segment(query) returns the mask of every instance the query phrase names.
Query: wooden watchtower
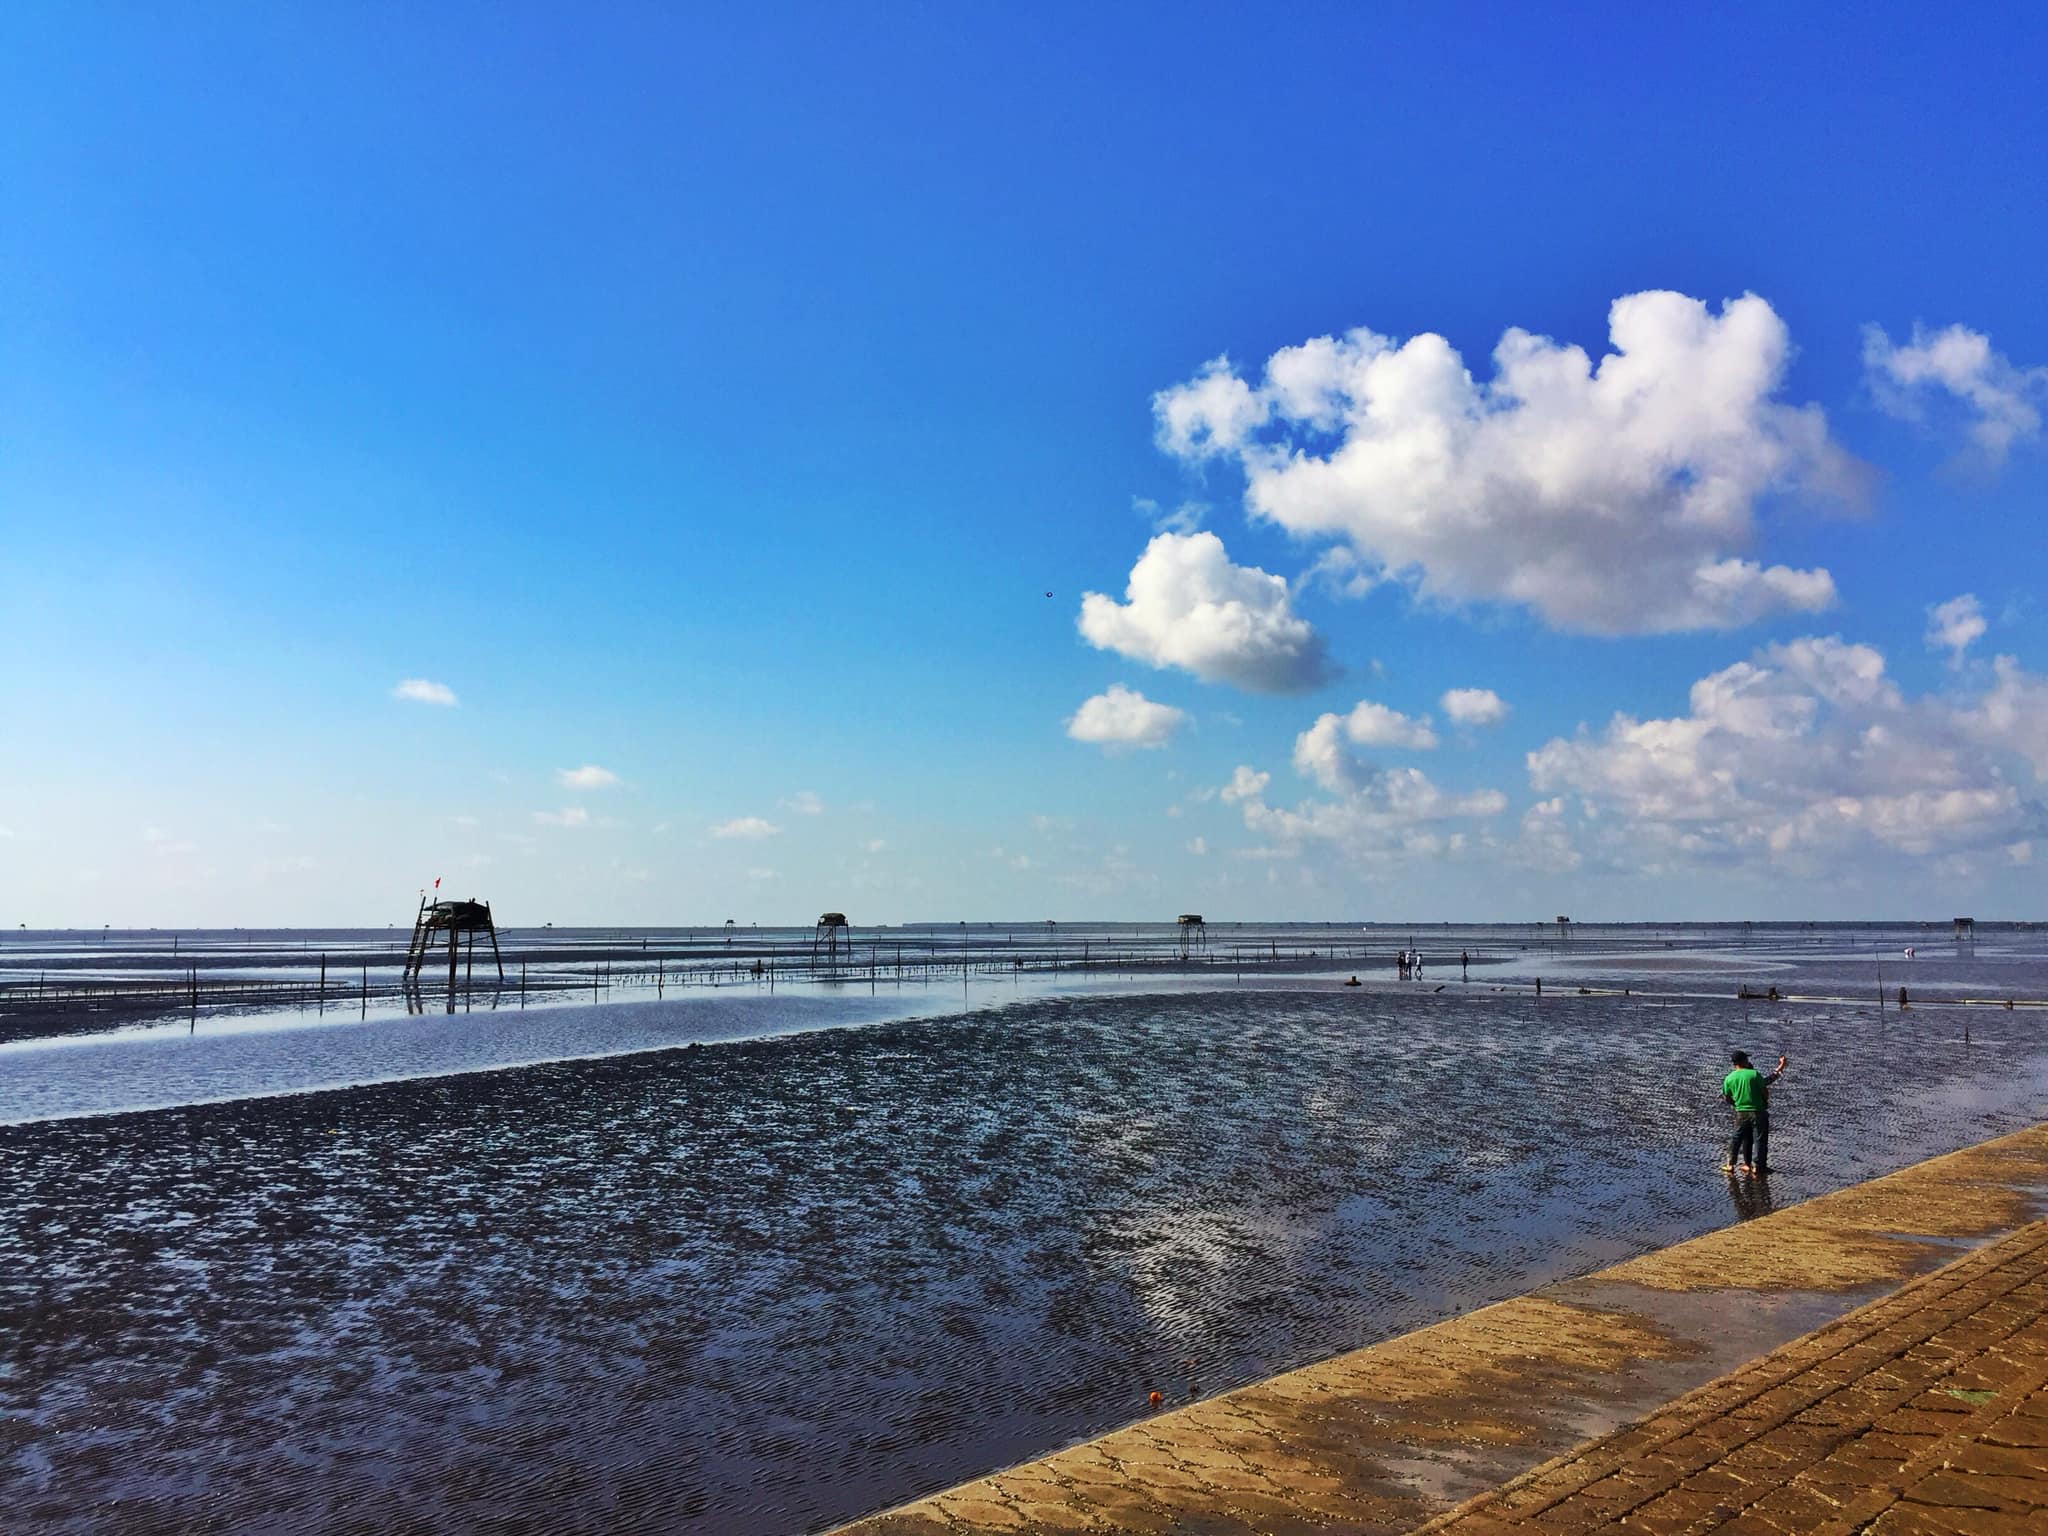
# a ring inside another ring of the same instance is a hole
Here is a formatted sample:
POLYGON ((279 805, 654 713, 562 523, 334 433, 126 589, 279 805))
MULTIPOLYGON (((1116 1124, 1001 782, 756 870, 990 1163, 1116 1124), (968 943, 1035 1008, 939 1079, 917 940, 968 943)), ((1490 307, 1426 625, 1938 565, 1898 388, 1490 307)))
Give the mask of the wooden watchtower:
POLYGON ((853 952, 850 924, 843 912, 827 912, 820 915, 815 928, 812 955, 814 960, 822 954, 829 963, 836 963, 843 946, 847 959, 851 960, 853 952))
POLYGON ((1206 925, 1202 914, 1184 913, 1177 918, 1181 959, 1185 959, 1194 951, 1206 949, 1207 943, 1206 925))
POLYGON ((473 965, 474 940, 480 932, 488 936, 500 983, 504 974, 490 903, 471 900, 431 900, 423 893, 408 949, 403 978, 409 983, 418 979, 430 950, 446 935, 449 983, 455 983, 459 943, 466 961, 464 981, 468 981, 468 967, 473 965))

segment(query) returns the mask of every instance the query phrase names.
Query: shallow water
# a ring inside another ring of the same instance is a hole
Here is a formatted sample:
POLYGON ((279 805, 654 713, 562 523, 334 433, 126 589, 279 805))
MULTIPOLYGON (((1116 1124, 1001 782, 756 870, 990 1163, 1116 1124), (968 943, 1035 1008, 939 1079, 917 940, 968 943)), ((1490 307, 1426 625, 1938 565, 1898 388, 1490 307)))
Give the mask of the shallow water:
POLYGON ((1161 995, 1037 998, 1004 1008, 355 1088, 0 1128, 0 1498, 11 1531, 359 1530, 789 1532, 822 1527, 1132 1419, 1150 1391, 1207 1394, 1756 1212, 1718 1176, 1716 1085, 1729 1043, 1796 1059, 1774 1102, 1775 1201, 1791 1201, 2038 1119, 2048 1092, 2048 1020, 2025 1012, 1961 1015, 1753 1009, 1725 998, 1707 1000, 1532 996, 1485 985, 1344 990, 1321 984, 1161 995))

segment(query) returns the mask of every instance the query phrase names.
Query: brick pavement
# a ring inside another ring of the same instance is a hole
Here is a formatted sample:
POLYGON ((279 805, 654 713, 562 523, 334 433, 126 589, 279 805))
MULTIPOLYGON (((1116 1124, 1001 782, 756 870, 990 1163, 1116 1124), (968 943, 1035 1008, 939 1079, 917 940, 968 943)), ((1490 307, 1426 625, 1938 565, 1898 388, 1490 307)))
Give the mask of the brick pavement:
POLYGON ((2038 1221, 1669 1404, 1636 1424, 1578 1449, 1415 1529, 1418 1536, 1571 1536, 1594 1532, 1676 1536, 1984 1536, 2048 1533, 2048 1221, 2038 1221))

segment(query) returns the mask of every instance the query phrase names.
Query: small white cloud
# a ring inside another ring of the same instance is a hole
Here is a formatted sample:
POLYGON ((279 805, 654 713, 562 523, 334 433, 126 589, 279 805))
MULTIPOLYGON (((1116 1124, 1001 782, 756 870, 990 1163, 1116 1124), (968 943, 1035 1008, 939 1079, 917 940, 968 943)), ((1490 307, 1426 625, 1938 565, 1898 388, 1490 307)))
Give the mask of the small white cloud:
POLYGON ((1271 774, 1257 770, 1241 764, 1235 769, 1231 780, 1217 792, 1225 803, 1232 803, 1258 798, 1270 782, 1271 774))
POLYGON ((1441 696, 1440 705, 1447 717, 1456 724, 1470 727, 1491 726, 1500 723, 1509 712, 1509 707, 1493 690, 1481 688, 1450 689, 1441 696))
POLYGON ((480 825, 478 818, 470 815, 457 815, 451 818, 453 825, 466 829, 473 829, 480 825))
POLYGON ((1352 742, 1364 746, 1379 746, 1419 750, 1434 749, 1439 742, 1427 717, 1413 718, 1373 701, 1360 701, 1344 720, 1345 731, 1352 742))
POLYGON ((1200 459, 1237 450, 1267 420, 1271 409, 1236 373, 1227 355, 1221 355, 1205 363, 1193 380, 1155 395, 1154 406, 1160 445, 1175 457, 1200 459))
POLYGON ((888 845, 885 840, 878 838, 868 840, 862 844, 863 850, 870 854, 878 854, 885 851, 888 845))
POLYGON ((558 811, 535 811, 532 818, 539 824, 567 828, 580 828, 590 824, 590 812, 581 806, 571 806, 558 811))
POLYGON ((1221 540, 1214 533, 1164 533, 1152 538, 1131 571, 1123 604, 1101 593, 1085 593, 1077 626, 1089 644, 1163 668, 1178 667, 1206 682, 1218 682, 1261 693, 1296 693, 1318 685, 1330 673, 1324 645, 1309 623, 1294 613, 1287 581, 1266 571, 1232 564, 1221 540))
MULTIPOLYGON (((1299 581, 1300 586, 1319 586, 1335 595, 1348 598, 1362 598, 1382 582, 1380 569, 1363 561, 1349 545, 1333 545, 1319 556, 1299 581)), ((1382 669, 1373 663, 1374 675, 1381 675, 1382 669)))
POLYGON ((1207 504, 1190 500, 1182 502, 1170 511, 1164 510, 1154 501, 1144 498, 1136 498, 1133 507, 1150 522, 1155 532, 1170 532, 1178 534, 1190 534, 1201 530, 1211 508, 1207 504))
POLYGON ((719 839, 756 840, 779 835, 781 828, 765 819, 753 816, 744 816, 713 824, 709 829, 710 835, 719 839))
POLYGON ((458 703, 457 695, 447 685, 426 679, 411 678, 402 680, 392 689, 392 698, 443 707, 455 707, 458 703))
POLYGON ((1099 745, 1109 750, 1152 749, 1163 747, 1186 719, 1185 711, 1146 699, 1141 693, 1113 684, 1105 693, 1088 698, 1067 723, 1067 736, 1077 741, 1099 745))
POLYGON ((1972 594, 1962 594, 1945 602, 1933 605, 1928 610, 1927 643, 1931 648, 1949 650, 1952 661, 1960 663, 1969 646, 1986 633, 1987 625, 1978 599, 1972 594))
POLYGON ((1187 843, 1187 848, 1190 853, 1197 856, 1206 856, 1209 850, 1205 838, 1198 836, 1187 843))
POLYGON ((166 832, 153 826, 142 831, 141 837, 152 853, 159 856, 179 856, 196 852, 196 845, 189 840, 166 832))
POLYGON ((1372 701, 1361 701, 1347 716, 1327 712, 1297 737, 1292 760, 1297 771, 1333 791, 1359 788, 1376 773, 1350 751, 1350 746, 1400 748, 1427 751, 1438 744, 1428 719, 1414 719, 1372 701))
POLYGON ((1973 419, 1967 431, 1973 443, 1991 464, 2000 464, 2015 443, 2038 437, 2042 423, 2040 402, 2048 396, 2048 368, 2017 368, 1991 347, 1987 335, 1956 324, 1932 333, 1916 323, 1910 343, 1897 346, 1878 325, 1865 327, 1863 357, 1867 379, 1880 406, 1896 418, 1923 421, 1928 397, 1944 394, 1961 403, 1973 419))
POLYGON ((574 790, 585 791, 600 789, 613 786, 620 782, 616 774, 598 765, 590 764, 572 769, 558 770, 557 777, 564 786, 574 790))
POLYGON ((779 878, 779 872, 771 868, 761 867, 750 867, 746 872, 746 877, 753 881, 771 881, 779 878))
POLYGON ((809 790, 801 790, 781 802, 782 807, 798 814, 815 816, 823 813, 825 806, 819 795, 809 790))

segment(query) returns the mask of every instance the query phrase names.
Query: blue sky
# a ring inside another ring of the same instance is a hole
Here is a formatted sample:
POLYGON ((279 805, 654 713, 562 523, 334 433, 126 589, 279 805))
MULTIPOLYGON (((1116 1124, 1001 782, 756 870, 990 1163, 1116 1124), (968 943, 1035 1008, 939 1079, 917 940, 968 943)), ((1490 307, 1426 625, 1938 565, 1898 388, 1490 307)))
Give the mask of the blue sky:
POLYGON ((1505 7, 745 7, 480 7, 17 7, 0 22, 0 646, 0 919, 9 925, 391 921, 435 874, 531 922, 1120 916, 1476 917, 2037 914, 2048 631, 2038 600, 2045 389, 2043 24, 2036 13, 1505 7), (1617 299, 1661 292, 1697 300, 1640 304, 1630 357, 1592 388, 1617 299), (1491 356, 1510 327, 1590 356, 1544 350, 1512 389, 1491 356), (1447 690, 1491 690, 1507 711, 1493 724, 1450 719, 1447 690), (1266 372, 1276 353, 1317 369, 1309 405, 1266 372), (440 684, 454 704, 394 696, 406 679, 440 684))

